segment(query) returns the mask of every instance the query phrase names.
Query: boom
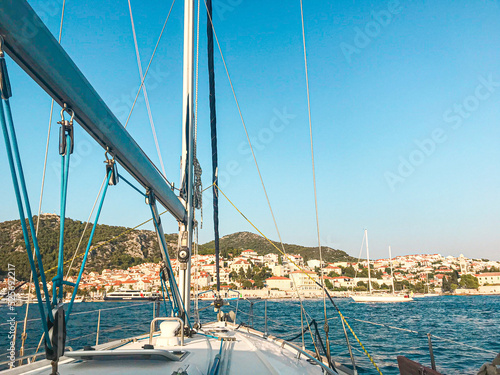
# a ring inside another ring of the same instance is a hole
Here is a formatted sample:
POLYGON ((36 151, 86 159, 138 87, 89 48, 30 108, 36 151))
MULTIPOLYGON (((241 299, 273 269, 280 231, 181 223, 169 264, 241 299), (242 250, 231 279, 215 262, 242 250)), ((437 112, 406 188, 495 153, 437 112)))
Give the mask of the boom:
POLYGON ((13 60, 24 70, 61 106, 65 104, 73 110, 77 121, 104 149, 108 149, 118 163, 133 176, 143 187, 153 190, 156 198, 179 221, 187 225, 187 210, 152 162, 119 121, 34 11, 25 0, 0 0, 0 33, 5 39, 4 49, 13 60))

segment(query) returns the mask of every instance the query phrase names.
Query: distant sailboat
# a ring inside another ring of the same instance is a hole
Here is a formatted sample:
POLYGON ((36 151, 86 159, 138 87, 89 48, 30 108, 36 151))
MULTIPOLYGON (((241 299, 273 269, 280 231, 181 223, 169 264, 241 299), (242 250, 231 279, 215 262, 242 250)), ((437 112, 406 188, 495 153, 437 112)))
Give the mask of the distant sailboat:
POLYGON ((371 279, 370 268, 370 260, 369 253, 368 236, 367 231, 365 228, 366 249, 367 253, 368 271, 368 279, 369 295, 351 295, 351 298, 356 302, 363 302, 367 303, 384 302, 386 303, 391 302, 408 302, 413 300, 412 296, 408 295, 395 294, 394 282, 391 251, 391 249, 389 246, 389 253, 391 273, 392 293, 385 293, 373 294, 371 279))

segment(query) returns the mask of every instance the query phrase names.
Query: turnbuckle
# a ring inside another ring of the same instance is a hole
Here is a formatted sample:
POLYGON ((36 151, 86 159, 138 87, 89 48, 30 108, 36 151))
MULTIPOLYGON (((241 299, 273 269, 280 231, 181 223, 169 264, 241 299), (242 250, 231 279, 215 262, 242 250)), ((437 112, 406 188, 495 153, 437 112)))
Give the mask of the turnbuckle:
POLYGON ((4 58, 4 52, 3 48, 4 44, 4 39, 0 34, 0 92, 1 98, 5 100, 9 99, 12 95, 10 83, 5 59, 4 58))
POLYGON ((61 120, 57 123, 61 125, 59 136, 59 154, 65 157, 67 150, 67 136, 69 136, 71 141, 70 147, 69 154, 73 154, 74 144, 74 132, 73 128, 74 112, 72 109, 68 108, 65 103, 61 113, 61 120), (65 111, 70 117, 69 121, 65 119, 64 115, 65 111))
POLYGON ((106 163, 106 175, 107 177, 111 171, 111 176, 109 180, 109 185, 112 186, 116 185, 119 181, 118 172, 117 173, 117 168, 114 157, 110 159, 108 155, 109 155, 109 148, 108 148, 105 153, 105 158, 107 159, 103 162, 106 163))

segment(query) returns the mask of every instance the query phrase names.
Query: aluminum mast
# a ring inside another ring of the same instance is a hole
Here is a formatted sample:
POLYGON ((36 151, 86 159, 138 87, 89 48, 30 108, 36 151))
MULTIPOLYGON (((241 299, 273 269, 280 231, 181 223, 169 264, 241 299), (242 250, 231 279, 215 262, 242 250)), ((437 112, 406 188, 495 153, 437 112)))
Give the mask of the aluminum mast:
POLYGON ((181 169, 181 199, 183 200, 187 213, 187 222, 180 225, 179 232, 179 251, 178 255, 179 263, 179 286, 180 292, 186 311, 187 319, 189 319, 190 311, 191 256, 192 252, 194 215, 193 198, 194 166, 193 168, 194 131, 193 126, 194 121, 193 108, 193 76, 194 22, 194 0, 185 0, 184 5, 184 45, 183 68, 183 89, 182 146, 181 169))
POLYGON ((370 266, 370 260, 369 253, 368 238, 367 229, 365 229, 366 245, 367 254, 368 270, 369 289, 369 292, 371 295, 372 291, 371 275, 370 266))

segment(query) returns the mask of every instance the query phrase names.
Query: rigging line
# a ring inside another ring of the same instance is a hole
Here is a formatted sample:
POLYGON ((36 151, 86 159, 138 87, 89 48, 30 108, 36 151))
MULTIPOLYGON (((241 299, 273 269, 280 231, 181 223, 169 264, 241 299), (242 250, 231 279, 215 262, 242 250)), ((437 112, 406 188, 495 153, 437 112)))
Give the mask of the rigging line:
MULTIPOLYGON (((282 253, 288 258, 277 223, 267 192, 263 179, 256 157, 247 129, 242 113, 229 72, 227 66, 212 20, 212 18, 208 11, 208 7, 206 1, 204 0, 205 6, 207 10, 208 21, 209 21, 211 26, 224 67, 232 92, 239 114, 252 155, 266 199, 273 221, 282 249, 282 253)), ((298 298, 301 304, 301 308, 303 309, 302 301, 298 289, 296 288, 298 298)), ((220 190, 216 184, 214 184, 218 190, 220 190)), ((293 282, 293 283, 295 287, 295 282, 293 282)))
MULTIPOLYGON (((305 28, 303 8, 303 2, 300 0, 301 19, 304 60, 307 99, 308 115, 310 139, 311 158, 312 168, 315 210, 317 233, 320 262, 320 273, 321 283, 324 287, 324 277, 322 269, 323 265, 323 260, 321 242, 319 220, 316 179, 314 149, 313 142, 312 121, 311 112, 310 95, 308 71, 307 56, 305 33, 305 28)), ((326 304, 326 294, 323 288, 323 301, 325 325, 325 329, 328 353, 327 354, 328 360, 331 361, 328 333, 327 313, 326 304)))
MULTIPOLYGON (((358 262, 357 260, 358 265, 358 268, 355 269, 354 278, 354 280, 357 276, 357 274, 359 269, 359 263, 360 261, 363 248, 366 234, 364 234, 360 250, 358 257, 358 262)), ((352 290, 354 293, 354 285, 352 285, 352 290)))
MULTIPOLYGON (((217 185, 214 182, 214 185, 217 189, 228 201, 242 217, 272 245, 276 249, 284 255, 291 263, 295 265, 296 268, 300 270, 315 283, 317 282, 303 269, 298 265, 289 257, 285 251, 280 249, 262 232, 244 215, 217 185)), ((307 324, 310 324, 307 318, 308 314, 303 305, 301 297, 297 286, 294 278, 292 278, 292 282, 296 290, 298 299, 299 299, 300 305, 306 319, 307 324)), ((310 331, 312 341, 315 347, 316 351, 318 351, 312 334, 310 331)), ((304 329, 303 324, 301 321, 301 328, 304 329)))
POLYGON ((149 120, 157 152, 162 170, 165 177, 166 175, 165 169, 158 141, 154 122, 150 106, 146 85, 144 81, 144 77, 143 73, 142 66, 138 44, 134 21, 132 9, 130 0, 128 0, 128 4, 133 35, 135 49, 138 68, 140 74, 141 82, 143 82, 143 93, 147 110, 149 120))
POLYGON ((107 176, 105 176, 101 185, 98 193, 90 213, 79 241, 77 247, 73 256, 66 275, 66 279, 67 279, 70 273, 75 259, 85 234, 89 224, 95 208, 102 191, 102 190, 107 179, 107 176))
MULTIPOLYGON (((267 192, 260 169, 258 165, 256 157, 247 129, 242 113, 229 72, 226 63, 212 20, 211 16, 208 15, 211 26, 214 34, 215 38, 222 60, 229 82, 232 92, 239 114, 242 124, 244 128, 245 134, 250 147, 253 159, 257 169, 258 173, 264 192, 272 217, 280 242, 284 250, 283 243, 281 237, 270 201, 267 192)), ((207 15, 208 13, 208 9, 206 1, 204 0, 207 11, 207 15)))
MULTIPOLYGON (((43 197, 47 163, 48 157, 48 152, 50 140, 51 128, 55 100, 51 98, 51 104, 49 118, 47 137, 46 145, 43 168, 41 187, 38 210, 37 221, 35 232, 35 236, 38 236, 42 203, 43 197)), ((30 281, 28 289, 28 301, 25 313, 25 316, 23 324, 23 332, 21 336, 21 341, 20 356, 23 356, 24 352, 24 347, 27 336, 26 332, 27 328, 27 322, 29 311, 29 307, 31 300, 31 284, 33 279, 33 275, 34 274, 30 273, 30 281)), ((63 0, 61 12, 61 16, 60 23, 58 39, 59 44, 61 44, 63 27, 64 18, 65 12, 65 6, 66 0, 63 0)))
MULTIPOLYGON (((213 29, 211 24, 212 16, 212 0, 207 0, 207 18, 211 21, 207 23, 207 53, 209 80, 209 96, 210 118, 211 139, 212 161, 212 182, 217 185, 218 182, 218 162, 217 139, 217 123, 216 108, 215 85, 214 51, 213 34, 213 29)), ((216 268, 216 276, 217 298, 220 298, 220 269, 219 225, 219 211, 218 196, 216 188, 214 186, 212 191, 213 195, 213 211, 214 233, 215 260, 216 268)))
POLYGON ((168 20, 170 16, 171 12, 176 0, 173 0, 162 29, 154 49, 146 70, 144 76, 141 81, 141 83, 138 90, 128 116, 124 125, 124 128, 126 128, 136 104, 139 95, 144 84, 144 82, 147 76, 152 62, 155 55, 161 39, 167 24, 168 20))

